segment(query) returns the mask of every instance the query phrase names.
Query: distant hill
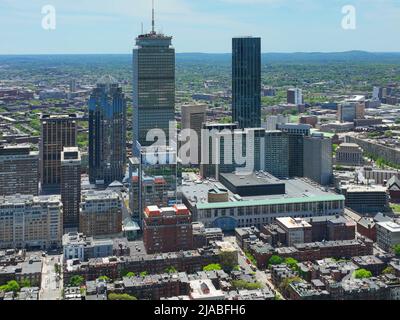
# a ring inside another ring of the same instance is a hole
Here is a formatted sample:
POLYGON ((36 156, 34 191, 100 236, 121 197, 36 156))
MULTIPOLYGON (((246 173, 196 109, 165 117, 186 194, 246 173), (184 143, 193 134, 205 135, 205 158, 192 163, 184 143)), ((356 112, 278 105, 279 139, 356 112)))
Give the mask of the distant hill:
MULTIPOLYGON (((288 53, 262 53, 262 59, 263 63, 274 62, 315 62, 313 63, 322 62, 377 62, 390 63, 388 62, 400 63, 400 52, 396 53, 375 53, 363 51, 350 51, 346 52, 334 52, 330 53, 314 52, 306 53, 302 52, 288 53)), ((229 63, 232 55, 229 53, 216 54, 200 53, 177 53, 177 61, 188 62, 225 62, 229 63)))
MULTIPOLYGON (((290 53, 262 53, 262 59, 263 63, 317 63, 342 62, 350 62, 393 63, 400 64, 400 52, 396 53, 376 53, 361 51, 349 51, 347 52, 338 52, 326 53, 316 52, 306 53, 302 52, 290 53)), ((132 58, 130 54, 79 54, 75 55, 63 54, 58 55, 0 55, 0 63, 18 63, 22 64, 39 63, 57 65, 80 64, 92 64, 101 65, 113 63, 126 65, 131 64, 132 58)), ((211 64, 215 63, 226 64, 231 64, 231 53, 211 54, 213 53, 176 53, 177 63, 206 63, 211 64)))

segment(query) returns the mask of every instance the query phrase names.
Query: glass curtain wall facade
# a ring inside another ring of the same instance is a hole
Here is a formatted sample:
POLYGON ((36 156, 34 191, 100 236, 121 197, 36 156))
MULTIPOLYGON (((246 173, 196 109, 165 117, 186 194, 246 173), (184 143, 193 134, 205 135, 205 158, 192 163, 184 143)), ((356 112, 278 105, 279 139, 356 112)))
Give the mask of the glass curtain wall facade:
POLYGON ((126 158, 126 99, 122 91, 122 89, 113 77, 105 77, 101 79, 92 93, 89 100, 89 178, 91 183, 103 184, 106 186, 116 180, 121 182, 125 174, 126 158))
POLYGON ((261 38, 246 37, 244 38, 233 38, 232 43, 232 104, 233 122, 237 122, 240 128, 257 128, 261 127, 261 38))

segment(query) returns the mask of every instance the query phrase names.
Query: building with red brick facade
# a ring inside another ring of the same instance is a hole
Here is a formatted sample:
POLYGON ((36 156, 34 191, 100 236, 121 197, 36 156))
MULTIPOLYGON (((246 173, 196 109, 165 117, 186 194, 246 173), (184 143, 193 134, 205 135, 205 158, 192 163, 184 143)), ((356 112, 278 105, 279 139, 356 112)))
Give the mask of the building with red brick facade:
POLYGON ((147 253, 157 253, 176 252, 182 250, 191 250, 193 247, 192 215, 185 205, 177 204, 172 207, 164 208, 160 208, 157 206, 149 206, 144 209, 143 230, 143 240, 147 253))

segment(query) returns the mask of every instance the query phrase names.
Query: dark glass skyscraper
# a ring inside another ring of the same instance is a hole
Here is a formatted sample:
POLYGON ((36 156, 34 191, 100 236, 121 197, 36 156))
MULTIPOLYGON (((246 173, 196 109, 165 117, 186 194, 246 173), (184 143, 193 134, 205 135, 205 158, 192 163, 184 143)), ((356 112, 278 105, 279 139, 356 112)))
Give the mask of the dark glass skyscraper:
POLYGON ((78 118, 75 114, 65 115, 50 115, 44 114, 41 118, 41 129, 40 152, 40 163, 41 193, 44 194, 56 194, 60 192, 60 187, 61 179, 60 175, 61 169, 61 153, 64 147, 75 147, 77 142, 77 122, 78 118))
POLYGON ((89 178, 91 183, 103 184, 106 186, 116 180, 122 181, 125 173, 126 155, 126 100, 121 88, 115 79, 110 76, 106 76, 101 78, 91 95, 89 101, 89 178))
POLYGON ((65 232, 77 231, 79 227, 79 207, 81 200, 81 156, 78 147, 68 147, 63 149, 61 156, 61 200, 63 204, 63 227, 65 232))
POLYGON ((146 141, 146 136, 149 130, 154 129, 162 129, 166 135, 167 143, 169 138, 169 122, 175 120, 175 51, 171 43, 172 37, 167 36, 155 32, 153 26, 153 31, 147 34, 139 35, 136 39, 136 46, 133 50, 133 106, 134 110, 133 115, 133 132, 134 152, 137 157, 140 153, 140 146, 151 146, 154 142, 150 141, 146 141))
POLYGON ((241 38, 233 38, 232 43, 232 104, 233 122, 237 122, 240 128, 256 128, 261 126, 261 38, 245 37, 241 38))

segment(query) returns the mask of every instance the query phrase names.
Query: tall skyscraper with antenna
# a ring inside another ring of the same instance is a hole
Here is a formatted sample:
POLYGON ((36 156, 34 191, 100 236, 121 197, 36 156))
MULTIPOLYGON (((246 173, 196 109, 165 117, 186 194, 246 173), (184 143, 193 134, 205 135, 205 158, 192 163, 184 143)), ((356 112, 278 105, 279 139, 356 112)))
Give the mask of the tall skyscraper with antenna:
POLYGON ((169 140, 169 122, 175 120, 175 50, 172 45, 172 37, 155 32, 154 1, 153 0, 152 17, 152 29, 150 33, 139 35, 136 39, 136 45, 133 50, 133 106, 134 110, 133 115, 133 141, 134 145, 133 150, 136 156, 140 154, 140 148, 152 145, 155 141, 146 141, 146 136, 150 129, 160 129, 164 131, 167 141, 169 140))

